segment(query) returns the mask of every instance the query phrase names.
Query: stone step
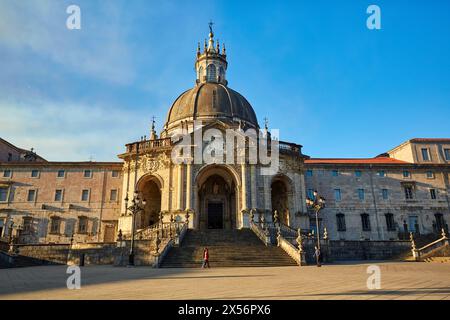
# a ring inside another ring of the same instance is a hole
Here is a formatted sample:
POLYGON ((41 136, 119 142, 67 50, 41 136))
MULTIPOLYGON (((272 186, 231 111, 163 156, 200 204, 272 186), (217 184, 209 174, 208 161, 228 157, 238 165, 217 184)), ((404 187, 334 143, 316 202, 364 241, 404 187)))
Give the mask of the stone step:
POLYGON ((203 251, 204 247, 208 247, 211 267, 240 267, 251 266, 255 267, 272 266, 292 266, 296 265, 295 261, 288 256, 283 250, 277 247, 266 247, 258 237, 249 229, 242 230, 207 230, 201 231, 189 229, 180 247, 176 247, 171 249, 163 261, 162 267, 179 268, 198 268, 202 265, 203 251))

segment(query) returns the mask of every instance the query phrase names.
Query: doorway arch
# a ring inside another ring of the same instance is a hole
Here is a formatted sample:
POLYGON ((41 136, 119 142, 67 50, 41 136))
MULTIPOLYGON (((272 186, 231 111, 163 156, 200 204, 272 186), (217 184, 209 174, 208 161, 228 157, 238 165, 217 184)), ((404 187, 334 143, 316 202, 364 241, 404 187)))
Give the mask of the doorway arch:
POLYGON ((271 196, 272 216, 272 220, 275 210, 278 212, 279 221, 286 225, 290 225, 290 214, 292 206, 292 184, 290 179, 285 175, 280 174, 275 176, 272 180, 271 185, 271 196))
POLYGON ((139 180, 137 184, 137 189, 139 192, 141 197, 146 200, 146 204, 143 211, 139 213, 136 217, 136 227, 139 229, 145 228, 154 224, 159 221, 159 214, 161 210, 161 199, 162 179, 154 175, 146 175, 139 180))
POLYGON ((201 169, 196 177, 196 212, 198 213, 196 219, 196 224, 199 229, 233 229, 237 227, 238 207, 238 176, 232 169, 225 165, 207 165, 201 169))

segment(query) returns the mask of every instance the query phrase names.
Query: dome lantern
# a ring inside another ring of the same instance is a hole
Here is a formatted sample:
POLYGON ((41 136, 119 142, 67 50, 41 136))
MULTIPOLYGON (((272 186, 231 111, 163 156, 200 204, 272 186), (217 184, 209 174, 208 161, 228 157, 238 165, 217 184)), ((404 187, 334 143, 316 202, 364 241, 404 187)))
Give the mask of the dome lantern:
POLYGON ((217 83, 227 85, 226 74, 227 64, 224 44, 222 55, 220 52, 220 46, 218 40, 215 46, 214 33, 212 27, 213 23, 211 21, 209 24, 210 33, 209 31, 209 39, 208 43, 205 39, 205 44, 203 53, 200 53, 197 49, 197 58, 195 64, 195 68, 197 75, 196 83, 200 84, 208 82, 217 83))

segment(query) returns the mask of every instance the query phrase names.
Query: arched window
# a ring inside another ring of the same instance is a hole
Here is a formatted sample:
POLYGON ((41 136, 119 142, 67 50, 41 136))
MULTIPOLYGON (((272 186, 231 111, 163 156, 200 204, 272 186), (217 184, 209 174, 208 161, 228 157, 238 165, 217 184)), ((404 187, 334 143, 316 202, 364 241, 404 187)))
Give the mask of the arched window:
POLYGON ((201 82, 202 80, 204 71, 203 73, 203 67, 200 67, 198 70, 198 78, 201 82))
POLYGON ((207 81, 209 82, 213 81, 213 82, 217 81, 217 79, 216 68, 214 64, 211 64, 207 66, 207 81))
POLYGON ((222 65, 219 69, 219 81, 223 81, 225 77, 224 67, 223 69, 222 65))

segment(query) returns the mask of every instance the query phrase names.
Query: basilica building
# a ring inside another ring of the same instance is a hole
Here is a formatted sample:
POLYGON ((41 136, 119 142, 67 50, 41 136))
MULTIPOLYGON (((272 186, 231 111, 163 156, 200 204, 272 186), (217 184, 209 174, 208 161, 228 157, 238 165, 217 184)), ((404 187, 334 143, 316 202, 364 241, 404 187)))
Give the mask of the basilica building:
POLYGON ((228 60, 225 46, 216 42, 211 28, 208 41, 202 46, 198 45, 195 63, 195 79, 193 87, 180 94, 170 106, 162 131, 157 133, 153 122, 149 133, 139 141, 129 142, 115 162, 51 162, 34 152, 19 148, 0 138, 0 235, 3 239, 13 236, 23 243, 114 242, 119 234, 130 235, 132 231, 140 232, 162 222, 187 221, 190 229, 200 230, 219 229, 229 230, 250 228, 251 221, 277 221, 287 228, 313 234, 317 226, 333 240, 398 240, 411 232, 423 234, 435 233, 448 228, 450 217, 450 139, 411 139, 392 149, 374 157, 361 159, 339 158, 316 158, 303 154, 301 144, 279 140, 265 122, 261 127, 254 109, 243 95, 229 87, 227 79, 228 60), (306 204, 306 198, 313 198, 315 190, 327 200, 317 219, 306 204), (132 218, 127 209, 136 195, 145 201, 142 210, 132 218), (270 156, 271 162, 253 161, 254 154, 270 156), (223 146, 222 152, 210 146, 223 146), (243 147, 236 142, 240 140, 245 142, 243 147), (211 161, 205 161, 205 154, 209 156, 211 161))

